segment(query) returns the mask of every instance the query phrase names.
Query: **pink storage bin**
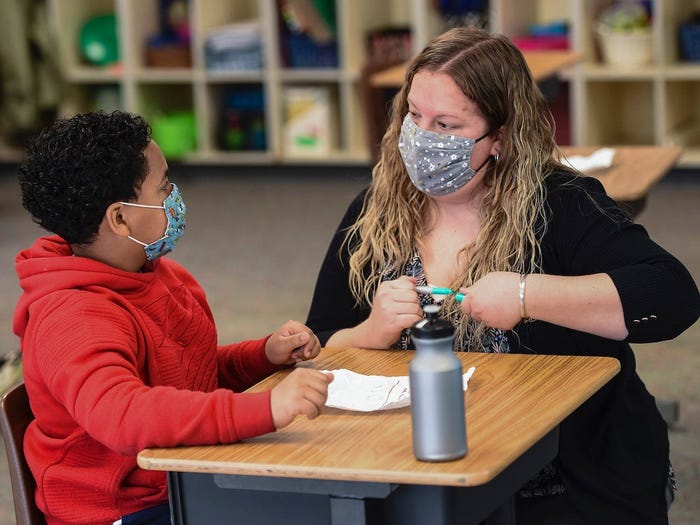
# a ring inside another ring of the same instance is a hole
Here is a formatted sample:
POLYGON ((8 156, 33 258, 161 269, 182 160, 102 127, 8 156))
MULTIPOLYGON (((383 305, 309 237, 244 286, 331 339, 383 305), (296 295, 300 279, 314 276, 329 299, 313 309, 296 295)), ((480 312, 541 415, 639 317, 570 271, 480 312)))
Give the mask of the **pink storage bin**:
POLYGON ((569 40, 567 35, 553 35, 551 36, 530 36, 518 37, 513 39, 514 44, 520 49, 524 51, 558 49, 569 49, 569 40))

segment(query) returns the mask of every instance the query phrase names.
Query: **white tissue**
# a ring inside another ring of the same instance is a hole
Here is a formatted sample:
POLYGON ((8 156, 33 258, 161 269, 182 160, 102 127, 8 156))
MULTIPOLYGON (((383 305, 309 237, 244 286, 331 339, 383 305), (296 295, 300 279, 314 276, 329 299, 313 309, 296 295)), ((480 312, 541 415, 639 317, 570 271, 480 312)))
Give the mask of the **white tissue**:
POLYGON ((567 164, 575 169, 584 173, 606 168, 611 167, 615 151, 613 148, 600 148, 588 156, 574 155, 562 159, 563 164, 567 164))
MULTIPOLYGON (((408 376, 388 376, 366 375, 353 372, 347 369, 323 370, 334 374, 334 379, 329 385, 326 406, 348 410, 366 412, 399 408, 410 405, 410 389, 408 376)), ((463 375, 463 390, 467 390, 469 379, 475 371, 475 367, 470 367, 463 375)))

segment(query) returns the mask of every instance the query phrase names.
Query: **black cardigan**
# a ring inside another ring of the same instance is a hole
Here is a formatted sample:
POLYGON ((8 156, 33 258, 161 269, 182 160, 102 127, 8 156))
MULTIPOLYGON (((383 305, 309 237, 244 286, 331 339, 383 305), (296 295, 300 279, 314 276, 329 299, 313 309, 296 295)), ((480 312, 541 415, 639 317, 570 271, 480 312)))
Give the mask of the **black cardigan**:
MULTIPOLYGON (((541 244, 543 273, 573 276, 605 272, 611 277, 619 293, 629 334, 626 341, 615 341, 539 321, 521 324, 508 334, 511 351, 522 353, 609 356, 620 360, 621 372, 561 424, 557 464, 566 484, 569 497, 589 523, 644 524, 668 524, 664 493, 668 469, 669 445, 666 426, 657 409, 654 401, 635 371, 635 358, 629 343, 655 342, 675 338, 700 316, 700 294, 690 274, 679 261, 652 241, 642 226, 633 223, 606 194, 600 182, 593 178, 557 173, 547 178, 547 229, 541 244)), ((356 306, 348 285, 348 251, 340 249, 345 231, 358 217, 367 190, 363 190, 350 205, 330 245, 320 270, 307 322, 324 344, 335 331, 357 325, 369 316, 370 306, 356 306)))

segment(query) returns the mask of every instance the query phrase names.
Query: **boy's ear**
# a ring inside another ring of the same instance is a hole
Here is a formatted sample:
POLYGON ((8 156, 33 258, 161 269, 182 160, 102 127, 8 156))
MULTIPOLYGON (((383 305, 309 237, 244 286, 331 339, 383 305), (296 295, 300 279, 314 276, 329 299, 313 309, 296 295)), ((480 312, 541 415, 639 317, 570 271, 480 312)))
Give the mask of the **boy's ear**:
POLYGON ((108 206, 105 215, 106 226, 116 235, 125 237, 131 234, 126 217, 124 213, 124 205, 118 202, 115 202, 108 206))

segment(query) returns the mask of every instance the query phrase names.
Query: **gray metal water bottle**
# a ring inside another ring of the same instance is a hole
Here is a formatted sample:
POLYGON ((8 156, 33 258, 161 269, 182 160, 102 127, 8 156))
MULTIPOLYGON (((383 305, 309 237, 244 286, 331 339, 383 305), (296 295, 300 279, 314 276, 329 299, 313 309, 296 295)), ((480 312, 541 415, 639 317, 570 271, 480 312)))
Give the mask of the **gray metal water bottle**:
POLYGON ((418 460, 434 462, 458 459, 467 453, 465 413, 461 362, 453 352, 454 329, 452 324, 440 318, 438 314, 440 307, 436 305, 428 305, 424 307, 426 317, 414 325, 411 331, 416 350, 415 356, 409 364, 409 374, 414 454, 418 460))

